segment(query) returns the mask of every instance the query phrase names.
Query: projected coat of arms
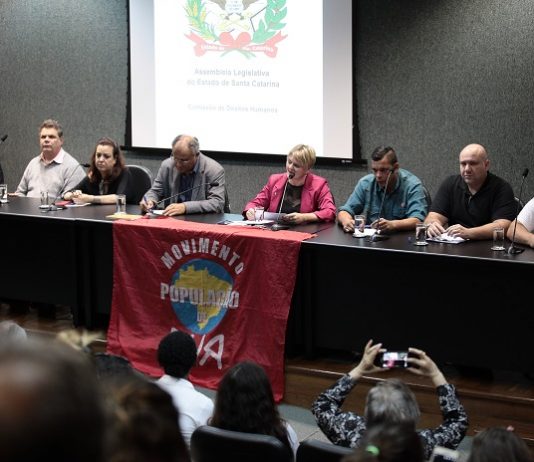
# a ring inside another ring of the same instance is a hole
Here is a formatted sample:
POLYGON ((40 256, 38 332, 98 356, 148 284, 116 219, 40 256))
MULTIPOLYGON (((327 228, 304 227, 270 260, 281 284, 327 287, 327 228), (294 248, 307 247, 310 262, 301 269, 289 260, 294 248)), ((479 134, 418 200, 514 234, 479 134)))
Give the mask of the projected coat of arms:
POLYGON ((260 52, 273 59, 278 51, 277 44, 286 37, 282 32, 286 24, 284 20, 287 14, 286 0, 186 0, 185 12, 191 30, 187 37, 194 42, 194 52, 196 56, 201 56, 210 51, 220 53, 224 55, 231 52, 237 52, 248 58, 252 58, 260 52))

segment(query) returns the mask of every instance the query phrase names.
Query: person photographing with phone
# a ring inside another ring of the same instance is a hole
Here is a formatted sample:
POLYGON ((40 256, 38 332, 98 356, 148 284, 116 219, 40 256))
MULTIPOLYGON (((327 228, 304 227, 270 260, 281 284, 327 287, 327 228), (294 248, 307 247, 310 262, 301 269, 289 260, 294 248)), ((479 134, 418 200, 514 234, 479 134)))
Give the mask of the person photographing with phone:
MULTIPOLYGON (((419 407, 413 393, 405 383, 398 379, 390 379, 377 383, 368 393, 363 417, 354 412, 341 410, 344 401, 350 392, 364 375, 384 372, 392 369, 384 366, 377 360, 385 351, 380 343, 374 344, 370 339, 365 347, 360 363, 319 396, 312 405, 311 410, 319 427, 332 443, 342 446, 355 448, 359 446, 363 437, 368 429, 380 423, 409 423, 415 430, 420 417, 419 407)), ((408 348, 408 358, 396 361, 395 367, 406 365, 406 370, 420 376, 428 377, 436 388, 443 421, 438 427, 431 429, 421 429, 417 431, 422 440, 426 459, 430 456, 435 445, 455 449, 466 434, 468 423, 467 415, 457 396, 455 387, 447 382, 444 376, 432 359, 422 350, 415 348, 408 348)))

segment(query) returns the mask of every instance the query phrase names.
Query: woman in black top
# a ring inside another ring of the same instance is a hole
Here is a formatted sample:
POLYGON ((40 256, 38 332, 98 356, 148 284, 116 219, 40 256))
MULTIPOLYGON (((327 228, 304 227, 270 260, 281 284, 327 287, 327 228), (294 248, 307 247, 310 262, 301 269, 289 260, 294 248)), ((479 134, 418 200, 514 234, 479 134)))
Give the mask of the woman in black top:
POLYGON ((117 142, 107 137, 99 139, 91 157, 90 167, 86 178, 81 181, 73 191, 67 192, 64 196, 64 200, 71 200, 77 203, 110 204, 116 203, 116 194, 126 194, 127 198, 127 202, 131 202, 128 196, 128 185, 130 177, 123 155, 117 142))

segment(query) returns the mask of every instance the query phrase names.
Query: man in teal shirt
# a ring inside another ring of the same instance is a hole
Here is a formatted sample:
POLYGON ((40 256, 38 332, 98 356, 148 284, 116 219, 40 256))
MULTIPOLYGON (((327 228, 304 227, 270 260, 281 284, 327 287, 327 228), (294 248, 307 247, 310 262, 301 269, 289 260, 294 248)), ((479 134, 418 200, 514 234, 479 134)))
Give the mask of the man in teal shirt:
POLYGON ((370 225, 383 233, 414 229, 416 224, 424 220, 428 211, 428 205, 423 184, 416 176, 406 170, 400 168, 396 153, 393 148, 381 146, 375 149, 371 156, 371 166, 373 173, 367 175, 360 179, 351 195, 345 204, 338 209, 337 221, 345 232, 354 232, 354 215, 366 215, 366 224, 370 225))

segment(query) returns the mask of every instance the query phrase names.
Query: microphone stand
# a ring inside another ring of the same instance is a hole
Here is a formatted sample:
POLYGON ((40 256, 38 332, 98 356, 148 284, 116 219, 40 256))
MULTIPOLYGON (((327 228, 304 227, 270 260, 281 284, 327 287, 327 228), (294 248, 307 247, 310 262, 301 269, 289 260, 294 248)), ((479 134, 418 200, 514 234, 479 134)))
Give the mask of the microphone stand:
MULTIPOLYGON (((8 203, 9 202, 7 198, 8 194, 7 188, 6 186, 5 194, 5 198, 4 200, 4 196, 0 197, 0 206, 4 203, 8 203)), ((4 176, 3 171, 1 165, 0 166, 0 183, 4 183, 4 176)), ((0 139, 0 144, 2 144, 7 139, 8 135, 4 134, 0 139)))
MULTIPOLYGON (((377 221, 380 220, 383 210, 383 208, 387 192, 387 189, 389 184, 390 178, 394 170, 395 169, 391 168, 388 173, 384 189, 384 194, 381 203, 379 211, 379 215, 377 221)), ((369 238, 370 241, 373 242, 381 241, 389 239, 389 236, 380 233, 380 230, 377 229, 376 233, 369 238)))
MULTIPOLYGON (((199 188, 206 186, 214 187, 219 186, 219 182, 215 181, 211 182, 206 182, 177 193, 171 196, 164 198, 160 200, 155 203, 155 207, 164 202, 169 200, 169 201, 181 195, 199 188)), ((146 210, 150 213, 153 209, 153 207, 152 209, 146 210)))
POLYGON ((286 230, 290 228, 290 226, 279 222, 280 220, 281 211, 287 188, 288 183, 290 179, 291 179, 295 176, 292 174, 288 174, 288 177, 286 181, 282 198, 280 204, 277 218, 276 223, 272 225, 270 229, 273 231, 286 230))
POLYGON ((520 191, 517 203, 517 207, 516 216, 514 224, 514 228, 512 237, 511 244, 507 250, 508 255, 514 255, 522 253, 524 249, 515 246, 515 237, 516 233, 517 221, 520 210, 520 206, 521 202, 522 192, 525 180, 529 172, 529 168, 525 168, 522 175, 522 179, 520 189, 520 191))

